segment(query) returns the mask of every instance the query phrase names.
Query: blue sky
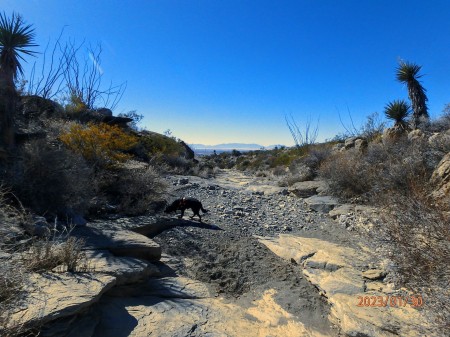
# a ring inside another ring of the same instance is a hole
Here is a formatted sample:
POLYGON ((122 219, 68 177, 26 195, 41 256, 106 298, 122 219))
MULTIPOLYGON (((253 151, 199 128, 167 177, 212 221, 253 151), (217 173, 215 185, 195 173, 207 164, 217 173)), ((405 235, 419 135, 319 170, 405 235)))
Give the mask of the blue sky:
MULTIPOLYGON (((135 110, 145 116, 143 126, 158 133, 171 128, 173 135, 191 143, 214 144, 228 142, 258 143, 262 145, 293 143, 284 120, 285 114, 292 114, 300 126, 310 115, 314 119, 320 118, 319 139, 329 138, 343 131, 338 115, 340 111, 344 123, 350 123, 347 114, 349 108, 356 126, 362 124, 367 116, 374 112, 382 113, 387 101, 407 97, 407 89, 395 80, 395 69, 399 58, 422 65, 422 83, 427 90, 431 117, 439 116, 445 104, 450 102, 450 0, 419 0, 295 0, 291 1, 237 0, 151 0, 122 1, 114 0, 0 0, 0 7, 8 14, 15 10, 36 28, 37 51, 43 51, 48 39, 55 39, 65 25, 65 37, 103 46, 102 63, 105 84, 127 82, 128 87, 115 113, 135 110)), ((28 58, 28 68, 35 60, 28 58)))

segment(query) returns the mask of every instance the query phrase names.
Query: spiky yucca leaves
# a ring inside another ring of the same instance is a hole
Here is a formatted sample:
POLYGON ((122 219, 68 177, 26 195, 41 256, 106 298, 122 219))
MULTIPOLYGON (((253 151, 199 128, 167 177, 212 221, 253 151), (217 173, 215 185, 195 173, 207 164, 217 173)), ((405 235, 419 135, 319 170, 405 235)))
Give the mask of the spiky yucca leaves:
POLYGON ((426 90, 421 84, 418 79, 422 77, 419 73, 422 67, 414 63, 412 63, 401 60, 397 69, 396 77, 398 81, 407 85, 408 91, 408 95, 410 99, 413 111, 413 127, 416 128, 420 123, 422 118, 429 119, 428 109, 426 103, 428 99, 426 95, 426 90))
POLYGON ((13 83, 13 80, 17 77, 18 73, 23 74, 23 69, 20 63, 20 59, 25 60, 21 54, 32 55, 35 53, 26 48, 37 46, 33 43, 34 37, 34 30, 31 25, 25 24, 21 16, 13 12, 11 19, 7 18, 5 13, 2 14, 0 14, 0 66, 1 72, 8 76, 9 83, 13 83))
POLYGON ((387 118, 395 121, 394 128, 398 128, 404 130, 407 128, 407 118, 410 114, 410 106, 406 101, 402 100, 395 100, 388 103, 385 108, 385 114, 387 118))
POLYGON ((9 19, 4 12, 0 17, 0 131, 3 143, 8 147, 14 146, 14 115, 16 107, 17 95, 14 81, 19 73, 22 74, 23 70, 20 61, 25 59, 21 54, 31 55, 35 54, 27 48, 37 46, 33 44, 34 36, 34 30, 31 25, 25 24, 21 16, 14 13, 9 19))

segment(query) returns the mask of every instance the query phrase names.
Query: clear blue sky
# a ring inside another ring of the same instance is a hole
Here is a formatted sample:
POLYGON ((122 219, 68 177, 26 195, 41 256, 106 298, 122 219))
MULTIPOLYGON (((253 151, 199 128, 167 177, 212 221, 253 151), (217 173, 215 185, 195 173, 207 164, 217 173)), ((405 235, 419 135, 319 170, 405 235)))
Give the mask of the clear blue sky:
POLYGON ((450 102, 450 0, 294 0, 290 1, 236 0, 129 0, 0 0, 0 7, 9 14, 13 11, 22 14, 25 20, 35 26, 38 50, 42 52, 49 38, 56 38, 66 24, 65 36, 103 45, 102 64, 105 83, 127 81, 128 87, 116 113, 135 110, 145 116, 144 124, 148 129, 160 132, 170 128, 174 135, 190 143, 213 144, 227 142, 258 143, 264 145, 293 143, 284 121, 285 114, 292 114, 300 125, 309 116, 320 117, 319 138, 323 140, 343 131, 338 116, 338 110, 347 123, 347 105, 356 124, 361 124, 371 112, 381 112, 388 101, 407 97, 407 89, 395 80, 395 69, 399 58, 423 65, 423 85, 427 90, 430 112, 433 117, 439 116, 445 104, 450 102))

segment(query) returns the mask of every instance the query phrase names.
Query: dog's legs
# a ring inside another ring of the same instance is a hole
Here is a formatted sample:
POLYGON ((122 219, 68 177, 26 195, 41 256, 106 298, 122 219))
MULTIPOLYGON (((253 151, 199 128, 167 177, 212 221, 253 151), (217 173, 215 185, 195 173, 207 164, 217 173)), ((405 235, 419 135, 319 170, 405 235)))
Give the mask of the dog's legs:
POLYGON ((181 209, 181 213, 179 217, 180 220, 184 215, 184 213, 185 209, 181 209))

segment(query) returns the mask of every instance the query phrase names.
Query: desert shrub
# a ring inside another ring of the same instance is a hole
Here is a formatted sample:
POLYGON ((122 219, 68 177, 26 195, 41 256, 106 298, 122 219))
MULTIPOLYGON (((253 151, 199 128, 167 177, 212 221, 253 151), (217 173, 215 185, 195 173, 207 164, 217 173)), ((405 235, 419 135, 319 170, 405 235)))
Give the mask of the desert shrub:
POLYGON ((114 125, 108 125, 103 123, 97 124, 90 123, 86 126, 79 124, 73 124, 68 132, 64 133, 60 136, 60 140, 69 148, 75 152, 82 155, 86 160, 96 167, 101 166, 108 166, 119 162, 123 162, 131 158, 130 154, 124 153, 137 145, 137 138, 133 135, 127 133, 118 126, 114 125))
POLYGON ((74 93, 72 93, 67 100, 67 103, 64 108, 67 115, 70 119, 79 119, 83 112, 87 111, 89 108, 87 104, 82 100, 82 98, 74 93))
POLYGON ((155 169, 151 166, 130 169, 125 165, 112 171, 107 172, 103 172, 102 177, 99 177, 102 190, 109 202, 116 207, 117 211, 127 215, 134 215, 143 214, 149 211, 155 203, 161 199, 166 189, 166 185, 160 177, 155 169))
POLYGON ((27 206, 40 215, 50 211, 56 213, 65 208, 71 208, 82 214, 87 209, 89 201, 96 192, 92 169, 88 166, 83 158, 62 147, 58 147, 47 143, 43 139, 31 142, 23 147, 14 168, 9 171, 9 181, 18 198, 27 206))
POLYGON ((328 158, 329 158, 332 152, 330 144, 316 144, 315 146, 311 146, 308 152, 302 159, 302 163, 311 169, 315 174, 318 169, 323 162, 328 158))
POLYGON ((346 199, 365 195, 372 189, 372 183, 368 177, 370 167, 360 154, 355 151, 347 151, 347 152, 335 154, 333 155, 320 166, 320 176, 326 179, 328 183, 330 192, 336 196, 346 199))
POLYGON ((450 268, 447 267, 450 260, 450 235, 449 218, 441 210, 438 205, 432 204, 426 199, 426 192, 422 187, 417 191, 417 186, 414 182, 410 189, 411 192, 407 195, 393 191, 378 198, 378 205, 385 210, 381 215, 382 221, 376 229, 377 235, 372 237, 379 237, 378 244, 393 263, 393 271, 397 285, 403 286, 423 296, 425 305, 424 309, 436 329, 442 331, 450 331, 450 310, 447 303, 450 296, 448 281, 450 277, 450 268))
POLYGON ((141 147, 140 152, 143 152, 147 156, 151 157, 155 155, 162 155, 179 156, 183 155, 185 151, 184 147, 180 144, 173 138, 162 135, 152 132, 144 132, 141 136, 139 140, 140 146, 141 147))
POLYGON ((405 194, 409 193, 412 181, 419 185, 426 185, 436 165, 442 157, 442 153, 430 150, 429 144, 425 141, 410 141, 404 139, 386 144, 370 144, 365 155, 352 150, 332 155, 329 159, 324 162, 320 168, 320 175, 328 181, 330 190, 334 195, 344 198, 363 197, 366 201, 390 190, 405 194))

